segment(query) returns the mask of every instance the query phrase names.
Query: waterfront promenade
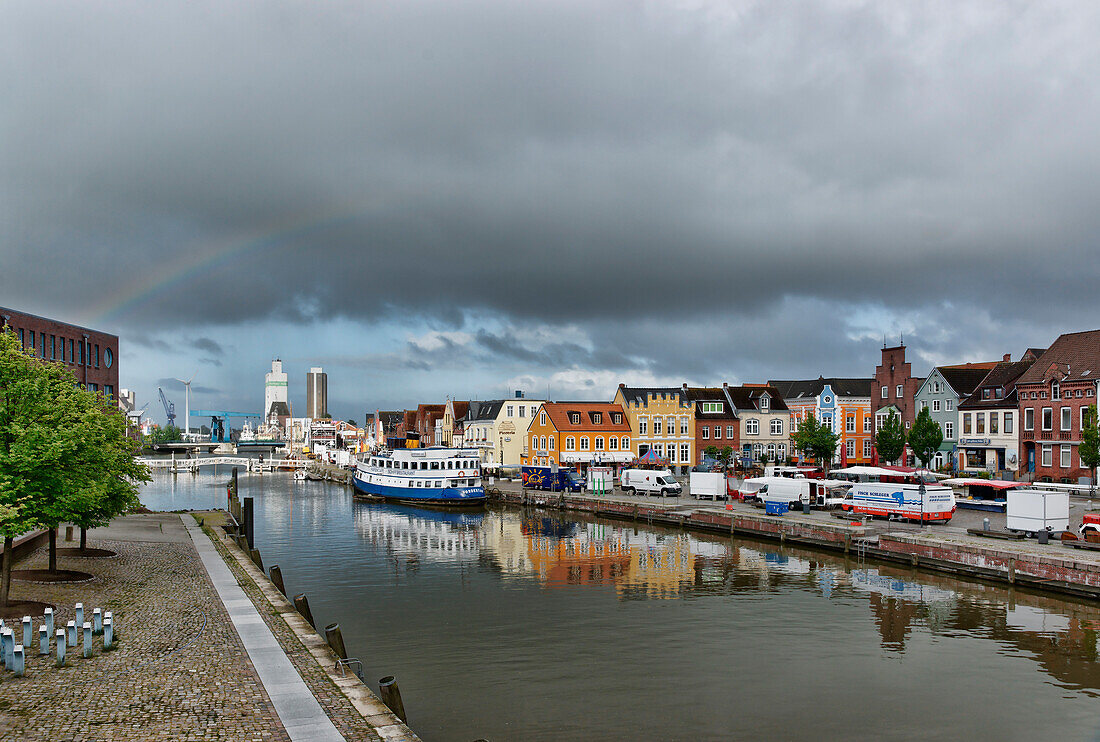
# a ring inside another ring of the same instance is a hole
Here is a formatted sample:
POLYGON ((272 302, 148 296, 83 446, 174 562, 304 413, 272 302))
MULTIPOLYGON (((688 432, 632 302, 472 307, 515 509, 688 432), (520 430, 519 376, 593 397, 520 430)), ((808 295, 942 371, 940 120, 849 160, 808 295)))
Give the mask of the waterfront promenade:
MULTIPOLYGON (((112 550, 118 556, 98 559, 59 557, 59 567, 95 574, 89 582, 65 584, 32 584, 13 582, 12 599, 41 599, 56 604, 56 625, 61 626, 74 617, 74 603, 113 611, 119 626, 115 651, 103 652, 98 637, 92 658, 83 658, 77 648, 69 648, 66 667, 55 667, 54 656, 39 656, 37 642, 27 649, 27 673, 22 679, 5 672, 0 680, 0 738, 28 740, 250 740, 260 741, 416 739, 407 729, 381 716, 369 721, 332 679, 317 657, 263 596, 262 590, 234 559, 229 546, 215 542, 187 516, 161 513, 125 516, 89 534, 89 546, 112 550)), ((16 565, 17 569, 45 567, 46 550, 40 549, 16 565)), ((33 616, 35 637, 43 618, 33 616)))

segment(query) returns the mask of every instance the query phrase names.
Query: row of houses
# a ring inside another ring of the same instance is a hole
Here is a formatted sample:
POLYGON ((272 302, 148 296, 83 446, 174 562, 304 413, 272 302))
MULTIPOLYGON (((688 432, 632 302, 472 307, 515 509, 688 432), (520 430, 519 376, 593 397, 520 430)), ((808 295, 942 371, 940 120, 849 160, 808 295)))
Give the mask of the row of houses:
MULTIPOLYGON (((930 465, 936 468, 970 472, 985 471, 1009 478, 1075 482, 1092 474, 1081 463, 1078 449, 1089 405, 1095 404, 1100 385, 1100 330, 1061 335, 1048 349, 1028 348, 1014 361, 1009 353, 995 361, 936 366, 923 376, 914 376, 904 343, 883 348, 873 376, 859 378, 823 377, 730 386, 631 387, 620 383, 611 402, 531 400, 518 391, 513 399, 422 404, 415 410, 379 412, 369 418, 377 427, 379 442, 386 436, 416 433, 424 443, 479 448, 486 469, 509 469, 525 465, 586 466, 592 464, 622 464, 641 458, 659 459, 681 473, 702 462, 709 448, 730 449, 738 459, 784 461, 799 456, 791 447, 791 434, 811 415, 839 435, 834 464, 879 464, 874 437, 890 415, 897 415, 907 431, 925 407, 943 432, 943 442, 930 465)), ((906 449, 903 463, 914 464, 912 452, 906 449)))

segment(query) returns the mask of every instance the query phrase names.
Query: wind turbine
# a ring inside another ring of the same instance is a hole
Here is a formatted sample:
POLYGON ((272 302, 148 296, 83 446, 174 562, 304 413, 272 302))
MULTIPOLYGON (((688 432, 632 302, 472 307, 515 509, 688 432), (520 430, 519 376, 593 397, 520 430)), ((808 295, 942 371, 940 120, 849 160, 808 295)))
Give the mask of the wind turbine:
POLYGON ((190 442, 190 436, 189 415, 190 403, 189 399, 191 387, 191 383, 198 371, 196 371, 191 378, 185 381, 178 378, 174 379, 185 386, 185 421, 184 440, 190 442))

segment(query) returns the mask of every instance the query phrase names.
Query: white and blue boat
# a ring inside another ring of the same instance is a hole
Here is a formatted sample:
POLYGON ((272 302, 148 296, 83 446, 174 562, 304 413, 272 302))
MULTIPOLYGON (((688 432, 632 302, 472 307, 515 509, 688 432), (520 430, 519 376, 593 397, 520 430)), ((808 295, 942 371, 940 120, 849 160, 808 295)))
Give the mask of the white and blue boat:
POLYGON ((353 481, 356 489, 368 496, 409 504, 444 506, 482 506, 487 500, 482 484, 479 450, 471 448, 414 447, 410 448, 398 448, 372 455, 358 462, 353 481))

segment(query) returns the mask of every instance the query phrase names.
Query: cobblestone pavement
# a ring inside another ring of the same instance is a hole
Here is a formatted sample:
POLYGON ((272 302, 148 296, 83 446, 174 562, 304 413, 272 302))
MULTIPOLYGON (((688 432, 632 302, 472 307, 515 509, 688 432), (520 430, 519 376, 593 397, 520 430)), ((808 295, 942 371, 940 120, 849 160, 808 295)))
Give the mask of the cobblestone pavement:
POLYGON ((349 700, 331 680, 307 649, 287 625, 236 561, 227 554, 227 546, 216 536, 212 541, 247 595, 304 681, 335 726, 347 740, 381 740, 373 726, 357 711, 349 700))
MULTIPOLYGON (((83 602, 86 616, 97 606, 113 612, 119 623, 115 651, 102 652, 102 637, 95 637, 93 657, 84 659, 79 649, 69 647, 66 667, 56 668, 53 656, 39 657, 37 633, 43 617, 34 617, 34 643, 27 650, 27 673, 22 679, 0 670, 0 739, 61 742, 100 740, 254 740, 262 742, 289 740, 191 543, 176 542, 124 541, 89 538, 89 545, 114 550, 119 556, 105 559, 59 558, 59 567, 93 572, 95 581, 71 585, 14 583, 11 599, 37 599, 57 604, 56 625, 63 627, 74 615, 74 603, 83 602)), ((43 548, 16 565, 21 568, 46 567, 46 552, 43 548)), ((152 522, 157 516, 128 516, 152 522)))

